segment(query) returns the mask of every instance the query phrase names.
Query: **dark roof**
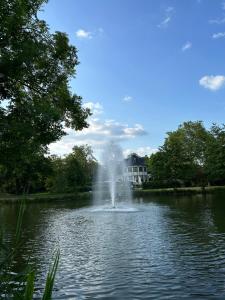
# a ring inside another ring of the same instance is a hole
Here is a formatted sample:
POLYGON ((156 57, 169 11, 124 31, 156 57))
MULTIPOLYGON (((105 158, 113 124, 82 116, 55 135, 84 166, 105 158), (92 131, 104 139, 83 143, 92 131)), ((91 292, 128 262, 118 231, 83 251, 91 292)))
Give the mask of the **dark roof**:
POLYGON ((143 157, 138 156, 138 155, 134 153, 130 155, 129 155, 127 159, 125 159, 125 161, 128 167, 129 166, 143 166, 147 165, 145 163, 145 158, 143 157))

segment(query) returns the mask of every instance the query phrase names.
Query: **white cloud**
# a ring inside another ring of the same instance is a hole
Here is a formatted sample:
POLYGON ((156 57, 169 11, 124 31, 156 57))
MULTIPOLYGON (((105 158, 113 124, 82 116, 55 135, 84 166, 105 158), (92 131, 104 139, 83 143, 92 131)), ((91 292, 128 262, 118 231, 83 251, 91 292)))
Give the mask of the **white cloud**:
POLYGON ((83 104, 84 109, 85 108, 89 108, 90 109, 93 116, 95 116, 99 115, 103 113, 103 107, 99 102, 93 103, 95 102, 87 102, 83 104))
POLYGON ((123 152, 124 157, 126 157, 132 153, 135 153, 142 157, 146 155, 148 156, 152 154, 157 152, 159 150, 148 146, 145 147, 139 147, 135 149, 125 149, 123 152))
POLYGON ((121 137, 124 138, 122 137, 129 138, 133 138, 137 136, 144 135, 147 133, 144 130, 143 126, 140 124, 135 124, 134 127, 128 127, 128 125, 122 124, 120 124, 120 126, 122 125, 123 129, 123 133, 121 137))
POLYGON ((103 28, 99 27, 99 28, 93 31, 87 31, 83 29, 78 29, 76 32, 76 36, 80 39, 91 39, 98 36, 102 36, 104 33, 104 32, 103 28))
POLYGON ((182 46, 182 50, 183 52, 191 48, 192 47, 192 43, 188 41, 182 46))
POLYGON ((218 19, 213 19, 209 20, 209 23, 212 24, 219 24, 217 25, 224 24, 225 22, 225 17, 218 19))
POLYGON ((171 21, 171 17, 166 17, 158 26, 159 28, 163 28, 167 27, 169 22, 171 21))
POLYGON ((169 14, 174 12, 175 11, 174 7, 169 6, 169 8, 168 6, 165 10, 165 12, 169 14))
POLYGON ((85 29, 78 29, 76 32, 76 36, 81 39, 92 39, 93 35, 92 36, 92 32, 84 30, 85 29))
POLYGON ((103 120, 103 121, 97 118, 90 118, 89 123, 90 124, 89 128, 86 128, 79 132, 74 133, 79 140, 88 140, 92 139, 94 144, 96 141, 98 145, 100 140, 124 140, 131 139, 137 136, 141 136, 146 134, 146 133, 143 127, 139 124, 135 124, 135 125, 131 127, 127 124, 115 121, 116 120, 103 120))
POLYGON ((213 40, 214 39, 218 39, 223 38, 225 37, 225 32, 218 32, 220 33, 216 33, 212 35, 213 40))
POLYGON ((84 107, 92 108, 93 114, 88 121, 90 126, 89 127, 77 132, 69 128, 65 129, 67 136, 65 136, 59 141, 50 145, 50 153, 55 154, 62 155, 70 153, 74 145, 78 145, 87 144, 91 145, 95 149, 100 148, 108 142, 112 140, 116 142, 131 140, 139 136, 143 136, 147 134, 142 125, 140 124, 134 124, 132 127, 125 123, 118 122, 114 120, 101 120, 96 116, 103 112, 103 108, 101 104, 97 103, 89 102, 84 104, 84 107))
POLYGON ((132 96, 125 95, 127 96, 124 96, 123 101, 126 102, 130 102, 134 99, 133 98, 132 96))
POLYGON ((199 80, 199 84, 205 88, 214 91, 221 89, 225 84, 225 76, 221 75, 212 76, 214 75, 208 76, 208 75, 203 77, 199 80))
POLYGON ((170 7, 172 6, 168 7, 165 9, 164 16, 163 20, 158 25, 159 28, 167 28, 169 23, 171 22, 173 14, 175 13, 175 11, 174 7, 170 7))

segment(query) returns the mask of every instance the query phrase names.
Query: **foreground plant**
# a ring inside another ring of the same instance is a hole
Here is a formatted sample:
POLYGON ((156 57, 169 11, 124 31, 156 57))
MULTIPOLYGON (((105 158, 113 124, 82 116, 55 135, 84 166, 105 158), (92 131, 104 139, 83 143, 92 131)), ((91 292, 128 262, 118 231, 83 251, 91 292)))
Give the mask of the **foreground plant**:
MULTIPOLYGON (((13 272, 13 264, 15 257, 19 250, 22 242, 21 238, 22 224, 23 217, 25 209, 25 204, 23 201, 20 206, 15 235, 15 240, 12 247, 6 246, 3 239, 3 235, 1 232, 0 239, 0 299, 11 299, 32 300, 34 296, 35 280, 35 272, 28 264, 24 267, 24 271, 18 274, 13 272)), ((58 249, 54 256, 53 264, 52 264, 47 275, 45 286, 43 293, 42 300, 50 300, 52 297, 52 293, 56 274, 59 262, 60 253, 58 249)))

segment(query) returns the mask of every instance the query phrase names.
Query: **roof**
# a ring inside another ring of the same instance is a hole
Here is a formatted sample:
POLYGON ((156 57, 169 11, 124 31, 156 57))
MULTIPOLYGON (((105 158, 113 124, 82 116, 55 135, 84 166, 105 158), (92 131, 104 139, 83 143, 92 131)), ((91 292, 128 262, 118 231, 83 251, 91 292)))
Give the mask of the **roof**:
POLYGON ((145 162, 145 158, 143 157, 138 156, 137 154, 133 153, 134 154, 129 155, 127 159, 125 159, 125 161, 128 167, 129 166, 146 166, 145 162))

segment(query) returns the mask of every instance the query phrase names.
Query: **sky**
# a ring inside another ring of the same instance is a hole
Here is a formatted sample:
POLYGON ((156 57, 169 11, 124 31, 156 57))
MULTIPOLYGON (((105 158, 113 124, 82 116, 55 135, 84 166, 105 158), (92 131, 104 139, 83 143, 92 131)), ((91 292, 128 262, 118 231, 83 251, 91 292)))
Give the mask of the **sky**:
POLYGON ((62 155, 69 153, 74 145, 90 144, 93 148, 97 157, 101 148, 108 140, 118 141, 121 145, 125 154, 135 152, 141 155, 149 155, 157 150, 159 146, 163 144, 167 132, 174 130, 185 121, 190 121, 202 120, 208 129, 212 123, 224 124, 225 105, 225 1, 217 0, 88 0, 49 0, 39 15, 48 23, 52 32, 56 30, 65 32, 69 35, 70 43, 77 47, 80 64, 77 68, 76 78, 72 79, 70 83, 72 92, 82 96, 84 107, 92 108, 93 114, 89 119, 89 128, 79 132, 75 132, 70 129, 66 129, 68 135, 56 143, 50 145, 51 153, 62 155))

